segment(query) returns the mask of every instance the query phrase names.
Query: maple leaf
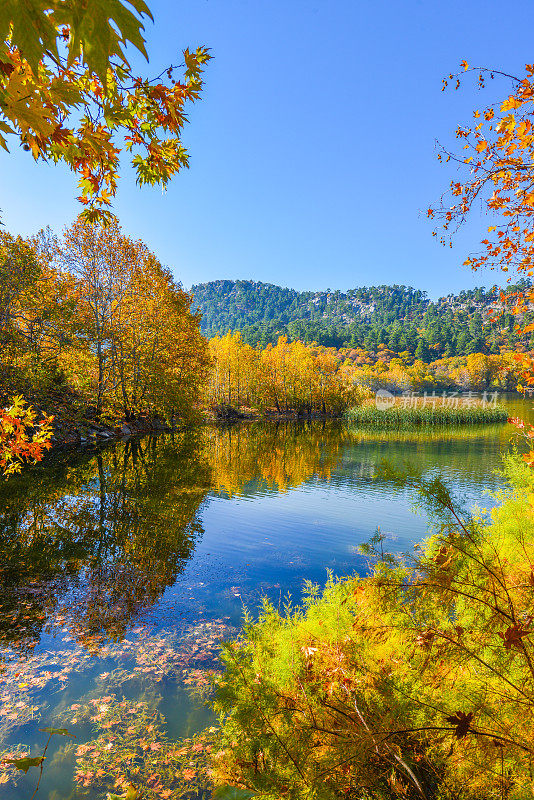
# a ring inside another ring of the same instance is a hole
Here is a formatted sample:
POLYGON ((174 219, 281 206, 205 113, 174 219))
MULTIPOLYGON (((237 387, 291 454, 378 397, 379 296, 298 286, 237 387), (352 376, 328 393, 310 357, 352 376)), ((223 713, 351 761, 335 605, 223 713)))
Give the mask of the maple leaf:
POLYGON ((517 649, 521 649, 522 639, 527 636, 530 635, 531 631, 522 627, 519 623, 517 623, 508 627, 504 633, 499 632, 498 634, 503 640, 504 646, 506 650, 510 650, 512 647, 516 647, 517 649))
POLYGON ((456 726, 455 728, 454 735, 457 739, 461 739, 465 737, 469 731, 473 716, 472 712, 465 713, 461 711, 458 711, 453 715, 446 717, 446 721, 456 726))
POLYGON ((416 637, 416 644, 424 649, 431 649, 433 641, 435 637, 435 633, 432 631, 427 631, 420 634, 416 637))

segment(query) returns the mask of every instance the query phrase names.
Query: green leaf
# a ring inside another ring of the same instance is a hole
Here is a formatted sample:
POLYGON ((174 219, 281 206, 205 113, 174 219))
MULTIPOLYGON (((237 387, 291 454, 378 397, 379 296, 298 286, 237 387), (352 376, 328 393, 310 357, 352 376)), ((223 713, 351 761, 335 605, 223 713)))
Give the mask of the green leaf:
POLYGON ((52 3, 48 0, 0 0, 0 43, 7 39, 12 25, 11 43, 20 48, 35 73, 39 63, 49 53, 58 58, 58 42, 61 29, 66 26, 70 32, 68 47, 70 65, 81 53, 86 64, 105 84, 110 61, 115 55, 127 63, 122 47, 130 43, 148 59, 145 44, 143 18, 154 19, 144 0, 85 0, 81 2, 70 2, 52 3))
POLYGON ((46 727, 38 730, 50 734, 55 734, 65 736, 70 736, 76 739, 76 736, 68 731, 67 729, 63 728, 58 728, 46 727))
POLYGON ((129 42, 148 59, 143 33, 144 27, 139 17, 152 17, 148 8, 142 0, 131 0, 127 4, 121 0, 86 0, 85 4, 77 3, 69 6, 58 6, 54 13, 56 23, 68 24, 70 28, 69 64, 81 53, 90 70, 96 73, 105 86, 107 79, 107 70, 113 57, 117 57, 124 63, 128 63, 123 49, 129 42))
POLYGON ((35 767, 40 766, 45 759, 44 755, 39 757, 26 757, 18 759, 5 759, 3 763, 9 763, 14 765, 16 769, 23 771, 25 773, 27 773, 30 767, 35 767))
POLYGON ((139 790, 131 783, 125 794, 119 795, 111 793, 107 793, 106 800, 137 800, 139 797, 139 790))
POLYGON ((253 797, 255 793, 249 790, 245 790, 230 786, 222 786, 215 789, 212 794, 213 800, 249 800, 253 797))
POLYGON ((45 50, 57 57, 57 32, 50 14, 46 13, 50 6, 48 0, 26 0, 22 3, 18 0, 3 0, 0 4, 0 31, 5 33, 12 24, 11 42, 19 48, 35 73, 45 50))

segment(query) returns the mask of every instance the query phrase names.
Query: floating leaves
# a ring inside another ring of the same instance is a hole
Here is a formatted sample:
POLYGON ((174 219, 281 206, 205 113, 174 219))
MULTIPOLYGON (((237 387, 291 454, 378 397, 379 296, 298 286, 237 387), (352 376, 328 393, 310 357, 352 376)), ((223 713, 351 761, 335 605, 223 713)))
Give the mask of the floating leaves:
POLYGON ((132 785, 145 800, 178 800, 186 790, 200 791, 209 785, 209 754, 212 749, 210 733, 177 742, 169 741, 164 732, 165 719, 152 702, 119 700, 113 697, 106 696, 101 698, 93 699, 75 709, 77 720, 88 720, 94 723, 97 731, 95 738, 76 749, 76 761, 75 780, 81 787, 102 789, 110 792, 127 791, 132 785))
MULTIPOLYGON (((68 633, 62 637, 67 646, 55 652, 34 653, 28 657, 13 652, 4 668, 0 696, 0 733, 5 736, 17 727, 42 715, 45 705, 30 700, 44 695, 48 698, 54 689, 63 692, 74 673, 89 672, 104 660, 120 665, 94 676, 96 685, 106 689, 107 693, 72 704, 57 716, 58 723, 67 727, 44 727, 39 729, 49 735, 74 736, 71 729, 89 724, 99 733, 95 739, 78 745, 76 749, 77 768, 74 779, 83 787, 96 787, 112 791, 127 791, 130 784, 143 786, 143 797, 177 798, 185 785, 198 786, 207 780, 205 760, 211 746, 201 736, 173 745, 164 736, 165 720, 157 710, 157 701, 119 699, 113 692, 128 686, 128 691, 141 695, 164 682, 172 681, 185 686, 189 693, 203 698, 210 689, 221 638, 235 633, 223 619, 189 624, 181 633, 174 631, 151 632, 146 626, 138 626, 127 639, 102 646, 97 657, 78 644, 72 645, 68 633)), ((0 783, 6 783, 13 779, 18 768, 42 765, 42 760, 35 764, 25 749, 2 753, 3 762, 0 772, 0 783)))
POLYGON ((4 652, 5 662, 0 673, 0 740, 4 739, 17 727, 39 718, 45 705, 42 701, 37 704, 36 699, 37 693, 48 688, 55 692, 64 690, 72 673, 88 666, 93 657, 78 646, 73 649, 61 649, 55 652, 51 651, 22 655, 12 651, 4 652))

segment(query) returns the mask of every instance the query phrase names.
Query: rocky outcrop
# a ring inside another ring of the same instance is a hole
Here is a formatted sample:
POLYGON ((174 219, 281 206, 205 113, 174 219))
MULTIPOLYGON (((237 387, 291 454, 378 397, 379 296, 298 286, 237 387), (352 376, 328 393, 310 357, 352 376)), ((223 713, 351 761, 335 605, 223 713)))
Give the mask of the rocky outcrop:
POLYGON ((234 407, 228 404, 221 404, 213 407, 212 411, 215 419, 217 420, 232 421, 236 421, 246 419, 246 415, 234 407))
POLYGON ((105 423, 95 419, 83 419, 79 421, 63 420, 59 417, 54 420, 51 444, 54 449, 67 447, 92 445, 108 441, 124 439, 136 435, 142 435, 152 432, 162 432, 171 430, 170 426, 164 421, 158 418, 139 417, 127 420, 118 420, 113 422, 105 423))

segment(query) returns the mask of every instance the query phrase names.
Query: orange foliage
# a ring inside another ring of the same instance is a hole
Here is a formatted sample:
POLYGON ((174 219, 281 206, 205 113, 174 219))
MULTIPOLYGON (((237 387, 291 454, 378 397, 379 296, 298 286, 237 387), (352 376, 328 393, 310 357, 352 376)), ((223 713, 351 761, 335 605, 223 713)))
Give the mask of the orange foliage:
MULTIPOLYGON (((475 203, 482 203, 491 222, 482 241, 483 252, 468 257, 463 264, 475 270, 482 268, 498 269, 528 279, 534 277, 534 192, 532 188, 534 177, 534 65, 526 64, 524 76, 517 77, 486 69, 477 69, 479 86, 484 87, 488 74, 493 80, 495 73, 510 80, 512 85, 510 94, 496 106, 492 104, 474 112, 475 123, 457 127, 456 135, 466 153, 459 155, 443 150, 437 158, 447 161, 453 160, 465 169, 465 181, 453 179, 450 184, 450 197, 443 198, 440 207, 428 209, 428 215, 440 219, 445 233, 440 240, 446 245, 448 232, 456 230, 464 222, 475 203)), ((501 298, 517 318, 517 331, 521 333, 522 319, 525 313, 534 309, 534 288, 518 292, 501 293, 501 298)), ((518 353, 516 359, 525 383, 534 385, 534 360, 531 354, 518 353)), ((461 84, 458 76, 450 75, 448 79, 456 79, 456 89, 461 84)), ((465 71, 473 71, 465 61, 461 64, 465 71)), ((530 331, 532 326, 525 326, 522 333, 530 331)), ((443 89, 449 84, 445 79, 443 89)))
POLYGON ((44 416, 40 422, 36 425, 36 415, 31 406, 26 406, 22 396, 15 396, 9 408, 0 409, 0 467, 6 476, 20 471, 24 462, 36 462, 42 459, 45 450, 50 449, 51 427, 53 417, 44 416))
POLYGON ((205 47, 184 51, 184 75, 175 77, 177 67, 170 66, 153 79, 142 78, 133 72, 124 52, 128 43, 146 56, 142 19, 152 15, 143 0, 130 0, 127 6, 119 0, 68 3, 45 0, 34 0, 31 4, 14 2, 0 3, 0 146, 7 150, 9 139, 15 137, 36 160, 66 163, 78 176, 79 200, 86 208, 84 214, 88 221, 109 219, 109 207, 117 189, 117 174, 122 149, 131 154, 138 184, 160 184, 165 187, 174 174, 188 165, 188 153, 181 140, 181 133, 186 120, 185 106, 199 98, 202 87, 202 71, 210 56, 205 47))

